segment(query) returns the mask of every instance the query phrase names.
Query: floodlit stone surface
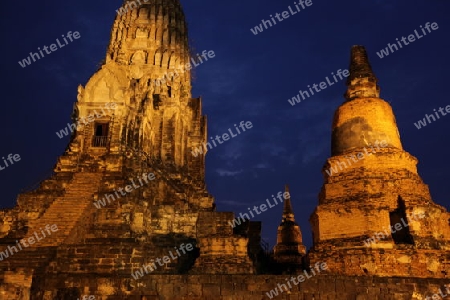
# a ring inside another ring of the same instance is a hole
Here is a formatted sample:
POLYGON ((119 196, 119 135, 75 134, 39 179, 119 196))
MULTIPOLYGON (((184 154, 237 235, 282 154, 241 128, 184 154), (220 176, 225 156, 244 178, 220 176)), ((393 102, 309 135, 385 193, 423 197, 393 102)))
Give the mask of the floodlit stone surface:
POLYGON ((0 257, 0 299, 10 300, 74 300, 85 295, 94 295, 98 300, 201 299, 259 300, 292 276, 301 275, 317 262, 326 263, 326 270, 284 292, 282 298, 293 299, 423 299, 427 292, 436 292, 448 281, 450 229, 446 210, 432 201, 428 188, 417 174, 417 159, 403 150, 391 106, 379 98, 379 89, 363 48, 354 48, 346 102, 337 111, 333 127, 332 155, 324 169, 341 162, 377 140, 386 140, 388 146, 330 176, 324 171, 325 182, 319 197, 319 205, 311 217, 315 245, 310 253, 306 253, 301 231, 294 218, 290 197, 286 199, 274 253, 261 242, 261 223, 246 221, 233 228, 229 223, 236 217, 231 212, 216 212, 214 200, 205 187, 205 153, 192 156, 191 149, 201 148, 207 137, 206 117, 202 115, 202 100, 191 96, 191 78, 189 70, 179 71, 191 60, 183 11, 177 0, 150 0, 118 17, 114 23, 105 61, 85 86, 80 86, 73 114, 75 126, 70 143, 55 165, 53 174, 40 183, 39 187, 19 195, 15 208, 0 211, 0 252, 18 247, 17 240, 28 239, 48 225, 56 224, 59 229, 44 239, 0 257), (387 235, 366 246, 364 241, 402 219, 408 224, 406 234, 387 235), (148 272, 145 268, 157 259, 164 261, 148 272), (183 252, 182 245, 192 245, 193 249, 183 252), (131 275, 140 270, 143 276, 131 275), (418 220, 411 215, 422 215, 418 220))

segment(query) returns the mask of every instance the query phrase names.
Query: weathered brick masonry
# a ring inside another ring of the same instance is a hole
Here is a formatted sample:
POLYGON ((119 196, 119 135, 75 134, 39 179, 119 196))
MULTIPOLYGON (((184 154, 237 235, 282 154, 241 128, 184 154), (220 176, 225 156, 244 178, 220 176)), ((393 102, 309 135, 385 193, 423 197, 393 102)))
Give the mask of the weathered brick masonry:
MULTIPOLYGON (((280 283, 285 283, 286 275, 149 275, 138 282, 134 282, 128 278, 104 277, 92 274, 85 276, 46 276, 41 279, 41 287, 48 287, 39 293, 45 296, 32 298, 33 299, 76 299, 82 295, 95 295, 96 299, 105 300, 158 300, 162 299, 193 300, 255 300, 270 299, 266 293, 275 288, 280 283)), ((301 283, 289 290, 289 293, 285 292, 272 299, 305 300, 401 300, 422 299, 444 290, 450 281, 443 279, 401 278, 395 277, 347 276, 318 275, 301 283)), ((18 280, 22 275, 16 272, 13 276, 18 280)))
POLYGON ((65 152, 58 160, 51 175, 36 189, 19 195, 15 208, 0 211, 0 251, 18 246, 17 241, 29 238, 48 224, 56 224, 59 229, 56 233, 0 260, 0 300, 74 300, 85 295, 95 295, 96 300, 209 299, 268 299, 266 293, 285 283, 290 273, 301 274, 318 262, 327 262, 328 270, 282 293, 276 299, 329 299, 383 300, 424 299, 450 283, 450 215, 443 207, 433 202, 428 188, 417 172, 417 159, 403 149, 392 109, 388 103, 379 98, 379 88, 363 47, 353 46, 346 100, 335 113, 330 157, 323 168, 324 184, 320 193, 318 205, 311 218, 314 246, 307 252, 303 244, 301 230, 295 221, 290 196, 285 203, 274 252, 264 247, 261 240, 261 222, 246 222, 234 228, 229 223, 236 217, 230 212, 218 212, 205 184, 205 153, 192 156, 192 149, 201 148, 208 138, 206 116, 202 115, 202 99, 191 96, 191 75, 187 64, 197 55, 190 52, 184 13, 178 0, 149 0, 117 17, 114 22, 104 64, 79 91, 73 114, 74 121, 102 111, 106 104, 114 104, 115 109, 109 110, 75 131, 65 152), (324 171, 373 145, 378 140, 386 140, 387 146, 358 162, 341 169, 333 175, 324 171), (170 259, 137 280, 131 275, 157 258, 163 258, 182 245, 193 244, 193 250, 170 259), (409 226, 384 236, 369 245, 364 244, 367 239, 401 221, 409 226), (136 187, 136 179, 153 173, 155 178, 136 187), (420 214, 424 218, 414 219, 413 214, 420 214))

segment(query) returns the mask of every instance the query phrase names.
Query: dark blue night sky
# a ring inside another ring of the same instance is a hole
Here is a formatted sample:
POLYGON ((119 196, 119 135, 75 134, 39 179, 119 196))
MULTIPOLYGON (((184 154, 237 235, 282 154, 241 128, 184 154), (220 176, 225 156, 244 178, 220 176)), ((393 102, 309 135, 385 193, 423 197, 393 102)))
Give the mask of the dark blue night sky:
MULTIPOLYGON (((250 31, 272 15, 294 8, 294 1, 245 0, 213 1, 182 0, 189 26, 190 40, 193 51, 214 50, 216 57, 194 69, 193 97, 202 97, 204 113, 208 116, 209 136, 221 135, 241 121, 252 121, 253 128, 208 152, 206 169, 208 190, 215 197, 218 211, 245 212, 250 205, 259 205, 289 184, 295 213, 307 246, 311 245, 311 231, 308 219, 318 202, 317 197, 323 181, 321 170, 330 152, 332 114, 344 100, 345 82, 340 81, 294 106, 287 101, 309 85, 318 84, 337 70, 348 68, 351 45, 365 45, 381 89, 381 97, 393 106, 405 150, 419 159, 419 173, 430 188, 434 201, 448 209, 450 205, 448 182, 450 116, 444 116, 419 130, 413 124, 434 110, 449 105, 450 25, 448 0, 422 1, 390 1, 384 0, 362 1, 326 1, 312 0, 312 5, 256 35, 250 31), (428 22, 436 22, 440 28, 381 59, 376 53, 405 36, 412 34, 428 22)), ((12 207, 20 190, 34 183, 53 166, 68 144, 69 138, 60 139, 54 134, 68 124, 79 84, 85 84, 104 59, 112 23, 122 0, 98 1, 34 1, 5 1, 0 16, 1 37, 2 101, 0 113, 0 155, 19 154, 22 159, 0 172, 1 208, 12 207), (50 44, 67 31, 80 31, 81 38, 24 68, 17 63, 39 48, 50 44)), ((282 209, 280 204, 253 219, 263 221, 263 238, 274 244, 282 209)))

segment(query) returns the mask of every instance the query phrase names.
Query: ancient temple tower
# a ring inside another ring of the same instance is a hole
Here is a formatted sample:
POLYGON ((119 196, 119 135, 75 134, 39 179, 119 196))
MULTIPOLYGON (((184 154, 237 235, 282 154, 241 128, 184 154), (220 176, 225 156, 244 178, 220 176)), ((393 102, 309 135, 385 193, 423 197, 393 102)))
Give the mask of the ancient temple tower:
POLYGON ((313 229, 313 247, 309 257, 311 262, 322 261, 327 262, 331 272, 350 275, 361 275, 365 274, 385 276, 446 277, 450 276, 450 231, 449 222, 450 214, 441 206, 432 201, 428 187, 419 176, 416 167, 418 160, 403 149, 394 114, 390 105, 379 97, 380 90, 377 84, 377 80, 371 69, 365 49, 361 46, 354 46, 351 51, 350 74, 347 80, 348 89, 345 95, 345 101, 335 112, 332 128, 331 156, 323 168, 324 184, 319 196, 319 204, 310 219, 313 229))
MULTIPOLYGON (((274 248, 274 259, 276 263, 280 265, 282 270, 290 272, 292 271, 299 270, 302 266, 304 257, 306 253, 306 248, 302 242, 302 236, 300 228, 295 219, 290 196, 289 194, 289 198, 285 199, 282 217, 282 220, 278 228, 277 237, 277 243, 274 248)), ((289 193, 289 188, 287 184, 284 192, 289 193)))
MULTIPOLYGON (((66 154, 70 157, 79 157, 82 152, 94 158, 106 153, 113 155, 125 153, 130 156, 135 152, 148 154, 151 159, 187 171, 197 183, 202 181, 204 176, 204 155, 191 160, 190 150, 194 147, 201 146, 206 136, 206 119, 201 114, 201 99, 192 99, 190 70, 197 57, 190 58, 186 25, 182 8, 177 0, 170 1, 151 1, 138 7, 130 5, 136 1, 125 1, 124 6, 129 10, 126 14, 118 15, 114 23, 104 65, 89 81, 85 87, 80 86, 74 113, 75 120, 85 120, 94 113, 93 122, 81 122, 75 133, 69 150, 66 154)), ((72 163, 62 159, 60 166, 61 170, 71 170, 72 163)), ((108 169, 116 169, 122 165, 118 164, 109 164, 101 167, 108 169)))
POLYGON ((204 178, 204 154, 192 155, 192 149, 203 145, 206 140, 206 117, 202 115, 202 101, 198 98, 191 98, 191 68, 202 59, 189 52, 186 23, 179 0, 148 0, 137 6, 137 1, 125 1, 126 13, 117 16, 114 22, 104 64, 78 92, 78 100, 74 106, 71 142, 63 155, 59 157, 52 176, 41 183, 38 189, 19 195, 16 208, 0 211, 0 251, 7 249, 10 255, 0 260, 0 299, 15 299, 19 292, 24 299, 76 299, 86 294, 101 295, 123 299, 128 294, 140 299, 140 295, 152 295, 154 286, 148 278, 140 280, 137 270, 146 276, 150 265, 152 274, 223 273, 253 274, 253 264, 248 254, 249 235, 236 235, 228 222, 234 218, 233 213, 215 213, 214 199, 206 190, 204 178), (20 244, 37 235, 41 238, 33 243, 20 244), (167 256, 162 265, 151 264, 167 256), (55 228, 44 236, 46 228, 55 228))

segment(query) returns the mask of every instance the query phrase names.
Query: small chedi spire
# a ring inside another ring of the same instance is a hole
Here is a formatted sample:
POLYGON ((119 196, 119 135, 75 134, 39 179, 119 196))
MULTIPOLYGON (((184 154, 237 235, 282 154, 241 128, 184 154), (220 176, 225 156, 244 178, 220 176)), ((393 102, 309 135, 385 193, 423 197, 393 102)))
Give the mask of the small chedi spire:
POLYGON ((295 221, 288 185, 286 185, 285 190, 288 194, 285 200, 281 224, 278 226, 277 243, 274 248, 274 260, 278 263, 281 272, 286 272, 291 273, 301 268, 303 258, 306 253, 306 248, 302 242, 302 235, 300 227, 295 221))
POLYGON ((348 87, 345 97, 347 101, 352 100, 356 98, 379 98, 380 93, 380 89, 377 83, 377 79, 374 74, 372 70, 371 66, 369 62, 367 53, 364 47, 356 45, 351 48, 350 74, 348 78, 346 83, 348 87))

